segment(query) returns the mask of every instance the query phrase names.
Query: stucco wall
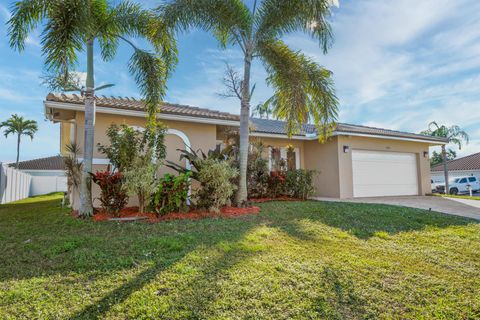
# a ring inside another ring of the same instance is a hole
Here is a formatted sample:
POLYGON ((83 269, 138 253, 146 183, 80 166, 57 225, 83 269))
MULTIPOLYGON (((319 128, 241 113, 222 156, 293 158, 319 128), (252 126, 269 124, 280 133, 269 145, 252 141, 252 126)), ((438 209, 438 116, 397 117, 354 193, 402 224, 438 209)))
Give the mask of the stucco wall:
POLYGON ((312 141, 304 141, 305 147, 304 158, 305 168, 317 171, 314 182, 316 190, 315 196, 330 197, 340 197, 339 172, 337 146, 337 138, 334 137, 324 144, 321 143, 316 140, 312 141))
POLYGON ((430 167, 429 158, 422 155, 429 150, 429 144, 425 143, 395 140, 373 138, 349 136, 339 136, 337 148, 339 165, 340 198, 349 198, 353 197, 353 184, 352 161, 352 152, 344 153, 343 146, 349 146, 351 150, 370 150, 379 151, 400 152, 415 153, 417 157, 417 171, 419 175, 418 183, 420 196, 431 193, 430 172, 430 167))
MULTIPOLYGON (((179 130, 186 134, 190 141, 193 148, 196 149, 200 148, 205 151, 215 148, 216 142, 216 126, 212 124, 204 124, 188 122, 161 120, 168 128, 179 130)), ((106 135, 106 131, 111 124, 122 124, 124 123, 131 126, 136 126, 145 127, 145 118, 141 117, 123 116, 98 113, 96 117, 95 134, 95 139, 94 158, 105 158, 103 154, 99 153, 96 147, 97 143, 108 145, 109 141, 106 135)), ((83 112, 77 112, 76 118, 77 128, 76 133, 77 131, 76 142, 83 148, 84 134, 84 116, 83 112)))

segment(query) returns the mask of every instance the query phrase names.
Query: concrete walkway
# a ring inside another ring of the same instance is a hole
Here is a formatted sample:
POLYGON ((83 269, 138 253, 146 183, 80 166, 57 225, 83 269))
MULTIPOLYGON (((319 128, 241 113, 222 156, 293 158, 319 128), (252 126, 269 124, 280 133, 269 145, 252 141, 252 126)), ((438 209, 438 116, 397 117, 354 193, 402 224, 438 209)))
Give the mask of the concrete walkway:
POLYGON ((313 200, 326 201, 342 202, 363 203, 371 203, 395 205, 429 210, 471 218, 480 220, 480 201, 454 198, 445 198, 434 196, 403 196, 401 197, 383 197, 361 198, 345 199, 331 198, 317 197, 313 200))

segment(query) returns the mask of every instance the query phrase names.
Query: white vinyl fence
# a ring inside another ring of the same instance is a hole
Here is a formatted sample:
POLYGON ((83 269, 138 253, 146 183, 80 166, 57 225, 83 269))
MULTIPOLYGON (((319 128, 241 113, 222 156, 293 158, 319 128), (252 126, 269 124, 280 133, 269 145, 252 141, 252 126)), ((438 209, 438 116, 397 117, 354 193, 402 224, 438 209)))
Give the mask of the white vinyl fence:
POLYGON ((30 196, 34 196, 38 195, 47 194, 53 192, 67 192, 67 176, 32 176, 30 191, 30 196))
POLYGON ((6 164, 0 163, 0 204, 3 204, 23 199, 29 197, 30 193, 30 189, 32 177, 28 174, 7 166, 6 164))

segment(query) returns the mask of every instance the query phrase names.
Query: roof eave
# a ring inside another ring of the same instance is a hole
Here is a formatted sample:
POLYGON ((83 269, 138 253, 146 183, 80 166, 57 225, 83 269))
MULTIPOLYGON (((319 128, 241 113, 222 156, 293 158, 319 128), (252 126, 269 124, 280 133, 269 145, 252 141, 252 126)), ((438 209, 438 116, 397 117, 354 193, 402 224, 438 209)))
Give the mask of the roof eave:
MULTIPOLYGON (((240 126, 238 121, 214 118, 180 115, 172 114, 160 113, 156 116, 160 119, 190 122, 212 124, 224 125, 231 126, 240 126)), ((54 121, 48 112, 48 108, 54 108, 67 110, 80 111, 84 111, 83 105, 72 103, 49 101, 44 101, 45 111, 44 109, 45 115, 49 120, 54 121)), ((146 117, 147 113, 145 111, 135 110, 121 109, 108 107, 96 106, 96 112, 100 113, 132 116, 137 117, 146 117)))
MULTIPOLYGON (((169 120, 200 123, 233 126, 238 126, 240 125, 239 121, 205 117, 180 115, 173 114, 159 113, 157 117, 164 120, 169 120)), ((433 146, 442 145, 446 145, 447 141, 442 141, 425 138, 411 138, 363 133, 359 133, 340 131, 334 131, 331 136, 355 136, 393 140, 397 140, 428 143, 433 146)), ((84 106, 76 103, 60 102, 45 100, 44 102, 44 109, 45 117, 51 121, 56 121, 49 112, 49 108, 53 108, 77 111, 84 111, 84 106)), ((96 112, 100 113, 132 116, 137 117, 146 117, 146 111, 122 109, 108 107, 96 106, 96 112)), ((277 138, 284 138, 298 140, 314 140, 319 139, 318 134, 295 135, 290 137, 286 134, 282 134, 259 132, 252 132, 250 136, 277 138)))
POLYGON ((341 131, 334 131, 332 135, 335 136, 352 136, 365 137, 382 139, 393 140, 407 141, 416 142, 428 143, 432 146, 442 145, 446 145, 448 143, 445 141, 440 141, 435 139, 431 139, 420 137, 417 138, 413 137, 406 137, 396 136, 384 135, 365 133, 361 133, 341 131))

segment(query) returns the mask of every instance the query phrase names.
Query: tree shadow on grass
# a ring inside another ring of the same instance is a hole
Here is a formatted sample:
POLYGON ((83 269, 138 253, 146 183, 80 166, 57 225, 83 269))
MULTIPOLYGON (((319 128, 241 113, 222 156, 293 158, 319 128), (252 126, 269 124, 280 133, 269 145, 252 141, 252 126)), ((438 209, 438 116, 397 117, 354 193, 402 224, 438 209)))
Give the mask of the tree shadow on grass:
POLYGON ((366 239, 379 234, 393 235, 402 232, 423 230, 430 227, 439 228, 446 228, 452 226, 463 226, 474 223, 478 223, 478 221, 471 219, 418 209, 387 205, 377 204, 345 203, 309 201, 307 202, 293 202, 278 206, 273 203, 265 205, 266 209, 276 213, 278 219, 271 226, 278 227, 292 236, 302 240, 315 240, 314 235, 303 228, 299 222, 305 219, 310 221, 317 222, 345 231, 361 239, 366 239))
MULTIPOLYGON (((69 318, 73 320, 84 319, 102 319, 109 310, 114 306, 122 303, 128 299, 132 294, 141 289, 155 279, 166 270, 182 260, 188 253, 193 251, 193 249, 177 257, 162 264, 158 263, 142 272, 133 279, 115 289, 106 295, 99 301, 91 304, 69 318)), ((198 277, 187 279, 195 289, 192 293, 197 297, 208 300, 212 296, 212 291, 208 290, 215 281, 217 275, 223 270, 227 269, 253 252, 246 252, 236 248, 231 250, 227 249, 226 253, 222 253, 219 258, 208 260, 198 277)), ((180 300, 173 303, 174 307, 182 306, 187 308, 177 311, 190 314, 187 318, 202 318, 199 316, 203 309, 200 305, 194 303, 199 300, 186 294, 182 294, 180 300)), ((230 236, 225 239, 220 239, 215 243, 208 243, 209 247, 215 246, 216 244, 234 241, 242 236, 243 233, 237 233, 234 239, 230 236)), ((160 282, 157 294, 161 295, 164 291, 168 292, 171 288, 164 288, 160 282)), ((128 314, 134 314, 142 311, 134 310, 130 310, 128 314)), ((134 318, 142 314, 133 315, 134 318)), ((199 243, 200 247, 203 244, 199 243)))

